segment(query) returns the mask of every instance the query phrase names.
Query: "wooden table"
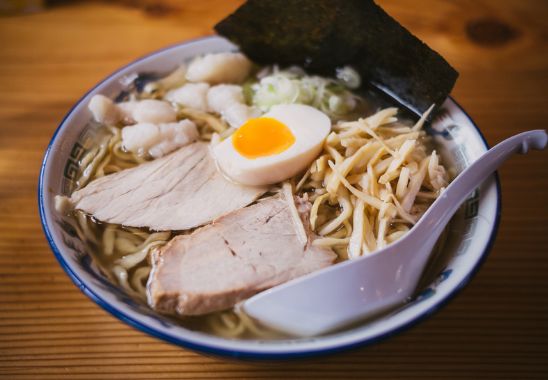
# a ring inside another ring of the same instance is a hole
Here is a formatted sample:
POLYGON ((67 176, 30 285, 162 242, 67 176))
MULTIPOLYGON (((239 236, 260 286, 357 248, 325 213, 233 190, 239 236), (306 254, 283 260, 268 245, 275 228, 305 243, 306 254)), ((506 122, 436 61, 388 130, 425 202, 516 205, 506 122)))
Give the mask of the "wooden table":
MULTIPOLYGON (((505 379, 548 378, 548 279, 547 152, 514 157, 500 171, 503 193, 503 215, 496 244, 478 276, 448 306, 427 321, 380 344, 321 359, 283 364, 252 364, 232 362, 207 357, 161 342, 120 322, 85 297, 64 274, 47 245, 38 219, 36 193, 38 173, 44 150, 63 115, 84 92, 116 68, 148 52, 185 39, 212 33, 211 25, 237 7, 238 1, 168 1, 145 9, 98 2, 59 6, 36 14, 0 18, 0 377, 8 379, 281 378, 359 378, 469 379, 482 378, 505 379)), ((548 1, 517 0, 491 1, 389 0, 379 1, 391 14, 446 57, 462 73, 453 94, 476 121, 491 144, 513 134, 532 128, 546 128, 548 117, 548 1)))

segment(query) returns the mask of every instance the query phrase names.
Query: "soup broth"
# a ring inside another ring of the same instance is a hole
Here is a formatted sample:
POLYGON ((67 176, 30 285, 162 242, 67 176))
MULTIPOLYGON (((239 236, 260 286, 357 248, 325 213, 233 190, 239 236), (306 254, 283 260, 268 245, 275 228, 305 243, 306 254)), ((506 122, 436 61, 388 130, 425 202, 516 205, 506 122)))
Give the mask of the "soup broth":
MULTIPOLYGON (((264 105, 261 95, 261 78, 275 76, 299 85, 315 86, 315 100, 302 94, 293 101, 311 104, 329 115, 333 124, 333 131, 328 137, 322 152, 309 169, 288 180, 295 195, 306 197, 313 205, 311 215, 312 230, 319 236, 313 243, 330 248, 337 254, 337 261, 347 260, 379 249, 405 234, 433 201, 447 183, 442 183, 444 173, 431 141, 421 128, 424 118, 415 123, 408 119, 396 118, 397 109, 389 108, 379 111, 379 99, 366 92, 354 93, 333 79, 315 79, 297 68, 285 73, 274 66, 255 71, 243 87, 247 104, 264 105), (412 200, 412 207, 405 207, 406 193, 413 186, 417 187, 412 200), (425 180, 413 185, 413 173, 422 170, 427 172, 425 180), (356 222, 365 230, 364 236, 358 236, 360 247, 354 246, 356 222), (398 155, 413 156, 395 169, 398 155), (365 146, 371 146, 370 151, 352 161, 358 152, 365 146), (406 153, 405 141, 413 141, 413 150, 406 153), (399 178, 402 174, 409 176, 402 188, 399 178), (362 194, 365 190, 377 196, 364 199, 362 194), (428 174, 428 170, 438 170, 439 178, 428 174), (361 210, 362 216, 353 217, 357 209, 361 210), (377 210, 374 206, 375 202, 383 203, 377 210), (377 184, 381 177, 384 186, 377 184), (369 163, 365 163, 365 156, 369 156, 369 163)), ((151 268, 149 257, 153 250, 158 250, 176 235, 192 233, 193 229, 182 231, 154 231, 101 222, 79 210, 71 210, 70 215, 79 235, 105 274, 132 296, 144 303, 147 299, 146 286, 151 268)), ((95 179, 133 167, 153 159, 148 155, 129 152, 122 147, 121 124, 96 126, 98 143, 79 162, 79 176, 75 182, 76 190, 82 188, 95 179)), ((258 325, 236 307, 230 310, 217 312, 198 317, 177 318, 178 323, 188 328, 229 338, 248 339, 279 339, 287 336, 258 325)), ((177 120, 185 118, 195 122, 201 140, 215 142, 229 137, 234 131, 220 115, 177 105, 177 120)), ((165 83, 167 78, 132 85, 117 100, 164 99, 168 88, 165 83)), ((281 184, 274 184, 263 197, 271 196, 281 191, 281 184)), ((441 251, 443 236, 435 250, 441 251)), ((177 82, 174 72, 170 81, 177 82)))

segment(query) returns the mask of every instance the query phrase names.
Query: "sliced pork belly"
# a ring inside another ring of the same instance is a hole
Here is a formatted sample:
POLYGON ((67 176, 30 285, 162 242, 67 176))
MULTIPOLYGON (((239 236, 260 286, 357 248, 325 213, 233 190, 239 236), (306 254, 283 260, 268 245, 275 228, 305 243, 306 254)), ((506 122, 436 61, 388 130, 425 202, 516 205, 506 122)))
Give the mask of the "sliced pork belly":
POLYGON ((127 170, 100 178, 92 182, 82 189, 73 193, 70 200, 74 207, 90 214, 100 221, 135 227, 147 227, 153 230, 184 230, 205 224, 221 216, 250 204, 267 190, 263 187, 241 186, 226 180, 217 170, 206 143, 197 141, 163 157, 127 170))
MULTIPOLYGON (((287 201, 277 198, 270 198, 227 215, 195 231, 191 234, 177 236, 161 249, 153 253, 152 260, 153 268, 147 285, 148 301, 151 307, 166 314, 189 315, 199 315, 226 309, 247 298, 261 291, 303 275, 331 265, 337 256, 329 249, 315 247, 310 244, 310 232, 307 244, 300 239, 287 201)), ((298 208, 305 226, 308 225, 307 215, 309 215, 310 203, 301 201, 298 208)))

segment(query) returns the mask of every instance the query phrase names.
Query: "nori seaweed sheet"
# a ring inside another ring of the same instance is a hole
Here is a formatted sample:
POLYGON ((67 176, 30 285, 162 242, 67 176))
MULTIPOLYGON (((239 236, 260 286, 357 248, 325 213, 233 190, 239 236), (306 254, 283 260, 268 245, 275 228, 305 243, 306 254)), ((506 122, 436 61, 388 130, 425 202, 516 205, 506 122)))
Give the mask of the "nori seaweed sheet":
POLYGON ((442 57, 413 35, 371 0, 249 0, 215 27, 217 33, 236 43, 245 54, 257 63, 266 64, 277 63, 283 66, 297 64, 313 72, 332 73, 335 68, 349 64, 356 68, 364 80, 387 93, 414 112, 421 114, 433 104, 441 105, 455 84, 458 74, 442 57))

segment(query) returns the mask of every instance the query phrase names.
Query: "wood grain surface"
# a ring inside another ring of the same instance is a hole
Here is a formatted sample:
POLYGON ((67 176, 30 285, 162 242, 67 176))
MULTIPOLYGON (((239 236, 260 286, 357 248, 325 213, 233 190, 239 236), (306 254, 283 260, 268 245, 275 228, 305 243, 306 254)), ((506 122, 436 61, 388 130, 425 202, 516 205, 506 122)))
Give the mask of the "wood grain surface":
MULTIPOLYGON (((55 260, 42 233, 37 210, 37 179, 43 153, 57 125, 74 102, 93 85, 120 66, 144 54, 179 41, 212 33, 211 25, 237 7, 239 1, 184 1, 156 2, 131 2, 78 2, 56 6, 39 13, 0 18, 0 379, 95 379, 310 378, 511 379, 548 378, 548 281, 547 152, 535 153, 514 157, 500 170, 503 198, 503 212, 498 237, 488 260, 470 284, 455 299, 433 317, 407 331, 378 344, 329 357, 301 362, 266 364, 233 362, 207 357, 164 343, 129 327, 98 307, 74 286, 55 260)), ((462 73, 453 94, 476 121, 490 144, 524 130, 547 127, 548 111, 548 0, 415 0, 379 1, 394 17, 446 57, 462 73)))

